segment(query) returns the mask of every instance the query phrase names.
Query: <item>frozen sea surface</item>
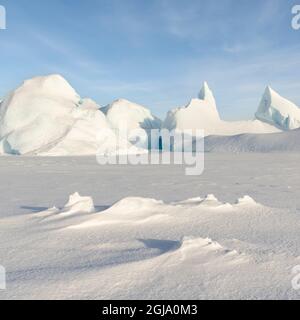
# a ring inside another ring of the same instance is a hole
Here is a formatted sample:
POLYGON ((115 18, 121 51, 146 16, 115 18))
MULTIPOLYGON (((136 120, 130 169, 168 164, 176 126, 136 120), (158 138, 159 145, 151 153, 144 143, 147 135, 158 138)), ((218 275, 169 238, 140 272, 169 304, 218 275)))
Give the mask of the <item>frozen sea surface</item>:
POLYGON ((299 166, 300 154, 206 154, 205 170, 202 176, 186 176, 183 166, 100 166, 93 157, 50 158, 0 157, 0 264, 6 268, 7 290, 0 290, 0 299, 27 298, 81 298, 85 299, 110 298, 122 299, 141 298, 160 299, 176 298, 180 299, 243 298, 249 299, 270 298, 299 299, 300 293, 292 288, 292 268, 300 262, 300 171, 299 166), (75 192, 90 197, 81 199, 78 195, 66 206, 69 196, 75 192), (239 201, 245 195, 250 196, 239 201))

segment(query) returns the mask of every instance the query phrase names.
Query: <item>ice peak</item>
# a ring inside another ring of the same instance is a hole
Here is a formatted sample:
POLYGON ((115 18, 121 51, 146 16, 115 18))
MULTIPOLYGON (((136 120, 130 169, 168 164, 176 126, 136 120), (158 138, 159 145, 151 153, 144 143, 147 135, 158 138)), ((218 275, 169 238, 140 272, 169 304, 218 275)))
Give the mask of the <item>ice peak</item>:
POLYGON ((266 91, 270 92, 273 91, 273 90, 270 85, 268 85, 267 84, 266 91))
POLYGON ((219 118, 218 110, 217 112, 216 102, 213 93, 209 87, 207 82, 205 80, 200 91, 198 95, 198 99, 205 101, 208 103, 209 107, 213 109, 219 118))
POLYGON ((268 85, 265 90, 264 94, 266 97, 266 95, 271 97, 271 96, 275 94, 278 95, 278 94, 275 90, 274 91, 270 85, 268 85))
POLYGON ((205 80, 200 91, 198 95, 198 98, 202 100, 205 100, 210 97, 213 97, 212 91, 210 89, 207 82, 205 80))
POLYGON ((265 90, 261 100, 257 111, 255 115, 258 120, 266 122, 279 128, 283 130, 288 130, 295 129, 300 127, 300 110, 295 104, 288 100, 284 98, 269 86, 267 86, 265 90))

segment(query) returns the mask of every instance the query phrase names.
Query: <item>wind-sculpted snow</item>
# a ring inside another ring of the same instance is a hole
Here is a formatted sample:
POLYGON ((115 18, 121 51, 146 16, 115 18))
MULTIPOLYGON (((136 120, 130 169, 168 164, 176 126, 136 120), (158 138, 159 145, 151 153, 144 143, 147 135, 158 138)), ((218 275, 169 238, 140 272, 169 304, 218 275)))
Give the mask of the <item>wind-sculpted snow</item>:
POLYGON ((195 198, 167 204, 157 200, 144 198, 125 198, 118 202, 108 209, 102 212, 91 220, 78 225, 71 226, 71 228, 82 228, 93 227, 110 224, 111 223, 146 223, 152 221, 160 221, 169 220, 176 217, 176 215, 183 214, 191 209, 195 209, 199 211, 213 210, 222 212, 225 210, 234 210, 237 208, 250 208, 254 206, 260 206, 251 197, 247 196, 238 199, 235 204, 223 203, 218 200, 214 195, 208 195, 203 198, 195 198))
POLYGON ((56 207, 55 206, 44 211, 38 213, 36 216, 37 217, 45 219, 49 218, 52 219, 58 219, 79 214, 85 214, 94 213, 95 211, 94 203, 92 198, 90 197, 84 197, 80 196, 78 192, 77 192, 71 195, 70 196, 68 201, 63 208, 60 209, 56 207))
POLYGON ((242 197, 232 204, 220 201, 213 195, 169 203, 147 198, 135 197, 126 198, 107 208, 95 209, 91 197, 81 197, 76 192, 62 209, 53 208, 40 212, 30 214, 21 221, 19 217, 3 220, 1 223, 18 229, 20 234, 14 236, 14 245, 18 250, 18 254, 13 258, 14 266, 10 265, 10 274, 9 291, 0 294, 12 298, 113 298, 118 299, 145 298, 176 299, 233 298, 291 298, 297 294, 290 289, 288 268, 298 263, 300 217, 294 213, 266 207, 257 203, 249 196, 242 197), (36 244, 30 259, 26 258, 26 249, 22 254, 22 248, 29 241, 36 244), (62 291, 54 288, 64 287, 62 291))
POLYGON ((300 251, 299 180, 297 174, 299 155, 284 154, 272 155, 253 154, 225 155, 208 154, 205 173, 200 177, 186 177, 179 167, 98 167, 93 157, 49 158, 10 157, 0 158, 1 187, 0 200, 0 250, 1 264, 8 270, 7 289, 0 292, 0 298, 7 299, 173 299, 284 299, 299 298, 299 292, 293 289, 291 283, 293 267, 300 264, 300 251))

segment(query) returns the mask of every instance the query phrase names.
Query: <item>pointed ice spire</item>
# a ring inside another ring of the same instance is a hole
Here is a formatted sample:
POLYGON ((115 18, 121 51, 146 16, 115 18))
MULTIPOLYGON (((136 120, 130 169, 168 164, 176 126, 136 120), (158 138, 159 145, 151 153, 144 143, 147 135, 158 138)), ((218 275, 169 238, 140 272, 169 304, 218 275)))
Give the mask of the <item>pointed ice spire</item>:
POLYGON ((257 113, 256 113, 258 116, 264 113, 268 112, 268 110, 270 107, 272 103, 272 100, 274 96, 278 96, 278 94, 268 85, 265 89, 264 93, 261 100, 257 113))
POLYGON ((206 81, 205 81, 198 95, 198 98, 201 100, 207 101, 210 107, 215 110, 218 115, 217 107, 216 106, 216 102, 213 94, 206 81))
POLYGON ((216 108, 216 103, 213 94, 208 85, 207 82, 204 82, 202 87, 199 93, 198 98, 202 100, 208 101, 210 104, 216 108))
POLYGON ((268 85, 265 90, 264 95, 265 98, 270 98, 271 100, 272 96, 272 95, 277 94, 271 87, 271 86, 268 85))
POLYGON ((266 122, 275 126, 283 130, 295 129, 300 127, 300 109, 292 102, 281 96, 268 85, 265 90, 261 100, 257 111, 255 115, 258 120, 266 122))

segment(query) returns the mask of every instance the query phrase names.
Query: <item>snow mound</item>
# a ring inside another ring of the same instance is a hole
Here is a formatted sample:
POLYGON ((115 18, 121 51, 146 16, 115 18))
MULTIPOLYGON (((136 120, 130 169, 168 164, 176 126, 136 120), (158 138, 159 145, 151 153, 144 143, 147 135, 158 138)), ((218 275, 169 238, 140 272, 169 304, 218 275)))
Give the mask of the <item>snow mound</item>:
POLYGON ((118 223, 117 224, 127 223, 136 224, 156 221, 159 223, 168 219, 176 219, 178 214, 188 214, 194 210, 198 211, 211 212, 210 210, 225 212, 239 208, 247 209, 259 204, 248 196, 238 199, 233 205, 219 201, 214 195, 209 195, 204 198, 199 197, 173 203, 167 204, 162 201, 149 198, 133 197, 128 197, 119 201, 107 209, 98 213, 95 218, 94 216, 89 220, 79 224, 71 226, 70 228, 86 228, 118 223))
POLYGON ((250 260, 245 254, 239 253, 235 250, 230 250, 224 247, 219 243, 208 238, 204 238, 184 237, 179 248, 176 253, 170 254, 176 257, 178 255, 180 256, 179 260, 181 263, 185 263, 188 261, 194 262, 197 265, 202 263, 211 265, 211 266, 215 265, 234 264, 246 263, 250 260))
POLYGON ((202 203, 204 199, 200 197, 192 197, 194 198, 189 198, 189 199, 173 203, 171 204, 178 205, 198 205, 202 203))
POLYGON ((258 205, 258 204, 254 199, 247 195, 246 195, 243 197, 238 199, 236 203, 236 205, 250 206, 254 205, 258 205))
POLYGON ((206 196, 204 201, 211 202, 218 202, 218 199, 212 194, 210 194, 206 196))
POLYGON ((95 212, 95 208, 94 206, 93 199, 90 197, 83 197, 77 192, 71 195, 70 194, 69 200, 65 206, 64 207, 63 212, 66 213, 66 212, 71 214, 74 213, 91 213, 95 212))
POLYGON ((213 251, 218 250, 224 248, 218 243, 213 241, 209 238, 198 238, 188 237, 184 237, 181 244, 180 250, 183 251, 194 249, 198 247, 203 247, 208 249, 208 251, 213 251))
POLYGON ((37 218, 47 219, 47 221, 52 220, 58 220, 62 218, 75 216, 83 214, 88 214, 93 213, 96 211, 92 197, 83 197, 77 192, 69 196, 68 201, 63 208, 59 208, 55 207, 55 206, 44 211, 38 213, 34 213, 33 216, 34 218, 39 217, 37 218))
POLYGON ((148 210, 164 205, 163 201, 159 201, 154 199, 137 197, 129 197, 121 200, 115 204, 110 208, 110 210, 115 211, 120 211, 120 213, 124 213, 124 210, 131 211, 131 212, 135 211, 139 211, 148 210))
POLYGON ((222 209, 230 209, 234 208, 234 206, 242 205, 247 206, 258 205, 251 197, 247 196, 245 196, 239 199, 233 204, 223 202, 217 199, 213 194, 209 194, 203 198, 199 197, 197 197, 173 203, 173 205, 175 205, 184 206, 185 208, 198 206, 196 207, 201 208, 222 209))
POLYGON ((167 217, 166 213, 168 206, 163 203, 162 201, 158 201, 153 199, 134 197, 129 197, 121 200, 106 210, 101 212, 95 217, 85 222, 75 225, 71 226, 70 229, 77 229, 94 227, 113 224, 120 224, 124 223, 135 224, 145 223, 156 220, 159 222, 167 217))
MULTIPOLYGON (((150 136, 150 130, 155 129, 159 130, 161 127, 161 121, 150 112, 150 110, 143 106, 129 101, 124 99, 120 99, 115 101, 111 104, 101 109, 106 115, 107 119, 114 130, 139 148, 143 148, 148 149, 149 145, 148 139, 150 136)), ((157 142, 153 141, 152 148, 158 149, 159 134, 157 134, 157 142)))
POLYGON ((178 108, 169 111, 165 120, 163 127, 169 130, 183 131, 184 130, 204 130, 204 136, 213 135, 232 135, 244 133, 268 133, 281 131, 277 128, 267 123, 257 120, 228 122, 221 120, 218 112, 213 94, 205 82, 200 92, 198 99, 192 99, 186 107, 178 108))
POLYGON ((268 86, 265 91, 262 98, 258 109, 256 113, 256 118, 269 124, 274 125, 283 130, 288 130, 295 129, 300 127, 300 108, 290 101, 282 97, 270 87, 268 86))

